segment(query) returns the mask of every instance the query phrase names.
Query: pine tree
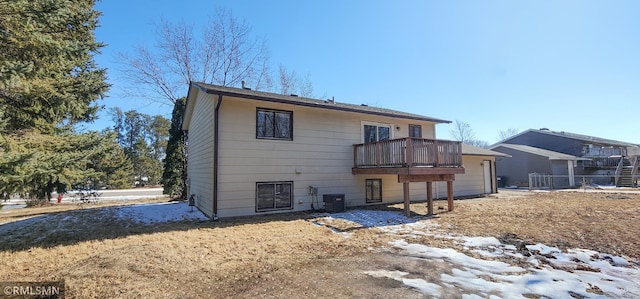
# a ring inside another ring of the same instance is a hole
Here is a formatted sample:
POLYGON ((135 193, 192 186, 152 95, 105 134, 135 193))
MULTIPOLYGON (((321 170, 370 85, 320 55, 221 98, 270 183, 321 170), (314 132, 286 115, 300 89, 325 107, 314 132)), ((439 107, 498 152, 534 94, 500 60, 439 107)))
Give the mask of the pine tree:
POLYGON ((116 135, 116 139, 122 148, 127 157, 131 162, 135 175, 132 177, 137 184, 157 184, 161 181, 162 173, 162 160, 165 157, 170 121, 161 116, 152 116, 140 113, 135 110, 124 112, 117 107, 110 110, 113 120, 115 124, 113 128, 116 135))
POLYGON ((3 116, 0 125, 0 194, 29 193, 29 197, 42 199, 49 198, 52 190, 63 191, 71 185, 95 174, 89 161, 108 147, 109 138, 96 132, 80 134, 74 133, 72 126, 79 122, 94 120, 99 107, 95 103, 110 87, 106 82, 106 71, 96 66, 93 56, 103 45, 95 40, 94 32, 100 13, 93 9, 95 0, 0 0, 0 112, 3 116))
POLYGON ((103 45, 95 40, 94 33, 100 13, 92 9, 96 1, 88 0, 45 0, 41 1, 21 0, 0 0, 0 69, 0 96, 2 109, 8 118, 8 127, 16 129, 36 129, 40 131, 50 133, 61 123, 72 124, 79 121, 90 121, 95 119, 98 107, 93 103, 102 96, 109 86, 106 82, 106 71, 97 67, 92 57, 103 45))
POLYGON ((0 168, 4 175, 0 176, 0 191, 9 194, 20 194, 29 198, 50 199, 53 191, 64 192, 76 184, 94 183, 99 174, 94 167, 94 161, 102 159, 115 149, 112 135, 93 132, 78 134, 71 132, 60 133, 55 135, 43 134, 33 131, 28 131, 21 134, 14 134, 9 138, 5 138, 4 149, 0 158, 0 168))
POLYGON ((184 110, 186 106, 186 98, 182 97, 176 101, 174 107, 172 114, 171 127, 169 132, 170 136, 167 146, 166 157, 164 163, 164 170, 162 178, 163 186, 163 193, 172 196, 178 195, 181 199, 187 199, 186 178, 186 150, 185 146, 186 142, 186 134, 182 129, 182 122, 184 110))
POLYGON ((115 143, 115 137, 110 144, 108 142, 109 150, 102 155, 97 156, 95 160, 92 161, 92 168, 97 172, 95 177, 92 178, 93 181, 100 185, 110 189, 117 189, 130 188, 132 185, 132 180, 134 177, 133 167, 131 162, 120 145, 116 141, 115 143))

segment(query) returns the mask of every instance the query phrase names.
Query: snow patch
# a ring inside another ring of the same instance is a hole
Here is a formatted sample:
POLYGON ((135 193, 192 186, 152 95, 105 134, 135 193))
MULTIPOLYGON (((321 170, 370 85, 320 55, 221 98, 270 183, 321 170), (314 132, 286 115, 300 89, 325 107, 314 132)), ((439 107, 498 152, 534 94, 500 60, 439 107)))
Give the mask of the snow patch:
POLYGON ((418 277, 407 278, 408 272, 382 270, 365 272, 369 276, 393 279, 419 291, 429 297, 439 297, 454 291, 462 293, 462 298, 527 298, 532 296, 546 298, 640 298, 640 269, 635 261, 631 262, 621 257, 584 249, 570 249, 565 251, 545 244, 526 245, 526 250, 509 244, 502 244, 498 239, 491 237, 476 237, 452 236, 441 230, 437 224, 417 218, 406 218, 401 213, 385 211, 352 210, 347 212, 321 215, 328 218, 339 218, 359 224, 364 227, 377 227, 387 234, 398 237, 398 240, 390 242, 391 247, 412 258, 448 263, 451 267, 451 272, 440 274, 440 281, 430 282, 418 277), (436 238, 449 239, 465 247, 462 252, 451 248, 437 248, 410 242, 418 236, 430 236, 436 238), (466 253, 476 253, 475 257, 466 253))
POLYGON ((491 246, 499 246, 502 244, 501 243, 497 238, 493 237, 461 237, 464 242, 463 246, 468 247, 472 247, 491 246))
POLYGON ((410 273, 394 270, 396 271, 378 270, 376 271, 366 271, 365 274, 378 278, 389 278, 401 282, 409 287, 419 290, 422 293, 428 295, 432 297, 440 297, 442 287, 436 284, 427 282, 422 279, 403 278, 410 273))
POLYGON ((116 217, 123 219, 132 220, 139 223, 145 224, 149 224, 165 222, 170 222, 188 220, 207 220, 208 218, 199 211, 190 207, 187 203, 173 202, 166 203, 139 204, 114 208, 116 217))
POLYGON ((363 210, 350 210, 345 212, 335 213, 324 213, 314 214, 318 217, 326 217, 342 219, 356 223, 363 227, 374 227, 394 225, 417 222, 415 221, 420 220, 416 217, 408 218, 401 213, 397 212, 389 211, 363 210))

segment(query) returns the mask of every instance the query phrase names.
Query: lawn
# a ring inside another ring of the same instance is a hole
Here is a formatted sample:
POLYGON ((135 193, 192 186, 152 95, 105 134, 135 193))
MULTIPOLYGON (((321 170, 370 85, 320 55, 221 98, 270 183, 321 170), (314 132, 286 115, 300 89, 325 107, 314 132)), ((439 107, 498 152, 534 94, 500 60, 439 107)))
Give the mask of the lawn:
POLYGON ((559 284, 555 293, 580 298, 601 295, 612 297, 634 297, 640 295, 639 252, 640 195, 633 194, 575 192, 503 192, 485 198, 456 201, 454 212, 445 212, 446 202, 436 201, 436 216, 425 217, 425 203, 414 203, 411 207, 415 217, 405 218, 401 212, 401 205, 381 206, 366 210, 352 210, 343 214, 322 214, 294 213, 246 218, 223 219, 216 222, 204 221, 198 212, 190 212, 184 204, 147 205, 128 208, 72 205, 0 211, 0 281, 30 281, 65 280, 69 298, 135 298, 286 297, 290 298, 313 297, 359 298, 456 297, 466 295, 511 297, 515 295, 535 298, 546 294, 544 290, 533 288, 521 282, 538 281, 553 289, 554 280, 544 281, 539 277, 549 277, 571 283, 559 284), (176 209, 177 216, 166 215, 167 208, 176 209), (617 283, 624 284, 626 289, 616 288, 617 283))

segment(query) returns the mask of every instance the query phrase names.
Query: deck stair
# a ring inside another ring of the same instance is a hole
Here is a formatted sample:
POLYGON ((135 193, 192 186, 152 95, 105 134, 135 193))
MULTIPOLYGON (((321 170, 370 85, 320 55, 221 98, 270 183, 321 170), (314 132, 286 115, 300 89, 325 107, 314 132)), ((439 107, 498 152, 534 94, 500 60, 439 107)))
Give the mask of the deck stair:
POLYGON ((638 166, 638 158, 634 157, 630 162, 629 159, 623 158, 623 161, 621 161, 621 165, 618 167, 617 174, 616 187, 635 187, 635 179, 634 179, 637 174, 638 166))

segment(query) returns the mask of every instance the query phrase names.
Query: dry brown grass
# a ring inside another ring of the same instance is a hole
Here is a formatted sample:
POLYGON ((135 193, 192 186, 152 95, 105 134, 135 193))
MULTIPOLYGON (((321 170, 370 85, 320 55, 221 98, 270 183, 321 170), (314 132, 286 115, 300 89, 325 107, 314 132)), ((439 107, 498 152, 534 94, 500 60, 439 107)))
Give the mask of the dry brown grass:
MULTIPOLYGON (((46 222, 14 227, 10 230, 0 228, 0 280, 37 281, 65 279, 69 298, 133 298, 290 297, 361 297, 372 298, 417 296, 412 291, 391 281, 375 279, 362 274, 363 269, 377 269, 376 263, 393 263, 393 257, 375 253, 369 248, 380 248, 393 238, 374 229, 358 229, 345 224, 344 230, 351 233, 350 237, 336 234, 326 227, 316 225, 312 216, 304 213, 221 220, 215 223, 190 221, 147 226, 112 219, 104 209, 74 210, 53 214, 46 222), (62 220, 69 216, 77 221, 62 220)), ((624 199, 611 198, 611 194, 565 193, 555 192, 542 194, 524 193, 503 193, 483 199, 456 201, 456 211, 450 212, 436 208, 437 214, 432 220, 441 224, 442 228, 460 234, 499 237, 510 232, 530 242, 542 242, 563 247, 582 247, 639 258, 640 252, 632 245, 640 243, 638 232, 640 196, 627 194, 624 199)), ((412 204, 413 213, 425 213, 423 203, 412 204)), ((438 242, 425 239, 421 242, 437 246, 438 242)), ((436 207, 446 207, 446 202, 436 201, 436 207)), ((0 216, 0 222, 6 221, 4 211, 0 216)))
POLYGON ((471 235, 502 237, 508 234, 513 234, 530 243, 539 242, 563 248, 583 248, 640 259, 640 194, 626 193, 564 192, 536 193, 530 192, 504 191, 486 198, 456 201, 454 213, 442 212, 442 209, 436 209, 439 217, 436 221, 460 234, 471 235))

